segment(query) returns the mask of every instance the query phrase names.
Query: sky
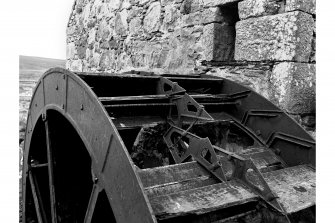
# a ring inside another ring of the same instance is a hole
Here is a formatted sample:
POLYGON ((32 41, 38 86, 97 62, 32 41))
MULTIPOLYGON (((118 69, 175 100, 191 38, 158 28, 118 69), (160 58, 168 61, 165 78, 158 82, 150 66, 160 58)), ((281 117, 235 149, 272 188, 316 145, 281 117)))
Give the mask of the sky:
POLYGON ((27 0, 23 1, 19 1, 19 27, 21 35, 20 41, 18 43, 18 51, 19 55, 35 56, 59 59, 65 59, 66 55, 66 27, 74 0, 27 0))

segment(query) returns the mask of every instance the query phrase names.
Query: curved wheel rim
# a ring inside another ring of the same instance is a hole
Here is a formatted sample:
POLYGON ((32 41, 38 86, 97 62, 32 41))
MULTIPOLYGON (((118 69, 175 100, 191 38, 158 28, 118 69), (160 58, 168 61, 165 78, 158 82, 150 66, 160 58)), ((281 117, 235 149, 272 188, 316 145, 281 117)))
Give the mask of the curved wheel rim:
MULTIPOLYGON (((88 208, 85 212, 86 218, 85 222, 90 222, 98 194, 97 191, 104 189, 110 205, 115 215, 117 221, 138 222, 139 217, 145 222, 155 222, 153 212, 147 199, 143 192, 143 188, 127 151, 115 127, 109 118, 106 112, 89 86, 77 76, 65 69, 55 68, 48 71, 44 74, 35 88, 31 102, 28 115, 24 149, 23 178, 23 221, 26 221, 27 204, 26 194, 27 184, 30 184, 29 175, 31 167, 30 150, 31 144, 39 119, 45 119, 45 123, 47 135, 49 126, 47 113, 50 111, 56 111, 70 123, 76 131, 85 147, 91 159, 92 174, 98 179, 98 186, 92 186, 87 200, 88 208), (112 184, 116 181, 120 182, 117 186, 112 184), (117 203, 122 203, 126 205, 117 205, 117 203), (129 195, 125 197, 122 192, 129 195), (136 201, 136 205, 132 204, 136 201)), ((57 188, 53 189, 54 185, 53 166, 48 164, 43 164, 48 166, 48 173, 50 192, 50 212, 52 216, 52 222, 57 222, 57 200, 51 191, 55 190, 57 194, 57 188)), ((52 144, 45 148, 50 151, 47 159, 52 161, 52 144)), ((43 222, 43 211, 39 208, 40 213, 38 219, 43 222)), ((53 140, 49 134, 48 144, 53 140)))

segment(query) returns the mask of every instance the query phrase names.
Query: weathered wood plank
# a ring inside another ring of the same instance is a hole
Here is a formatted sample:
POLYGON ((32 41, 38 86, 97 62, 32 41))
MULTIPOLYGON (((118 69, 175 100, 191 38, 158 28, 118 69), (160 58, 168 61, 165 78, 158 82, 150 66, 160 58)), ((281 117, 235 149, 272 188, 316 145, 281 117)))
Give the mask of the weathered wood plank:
MULTIPOLYGON (((175 182, 178 182, 205 176, 211 176, 211 173, 209 172, 199 164, 195 161, 185 163, 166 166, 139 170, 138 172, 140 176, 144 187, 151 187, 157 185, 167 184, 175 182)), ((242 155, 246 158, 252 157, 253 161, 254 161, 257 168, 261 169, 262 172, 266 172, 272 164, 281 161, 272 154, 274 153, 270 153, 265 150, 261 149, 262 150, 252 150, 255 152, 242 155)), ((223 156, 218 156, 222 164, 224 171, 226 171, 228 176, 231 175, 233 168, 232 164, 223 156)))
POLYGON ((165 195, 179 192, 192 189, 211 185, 218 183, 219 183, 219 181, 210 176, 201 176, 203 177, 199 177, 191 179, 181 180, 183 181, 169 183, 145 188, 145 192, 148 197, 151 198, 151 197, 165 195))
MULTIPOLYGON (((160 186, 147 188, 148 197, 153 208, 155 214, 158 219, 164 219, 191 214, 201 214, 241 204, 252 201, 255 201, 260 198, 248 188, 238 181, 234 180, 229 181, 230 188, 227 183, 222 183, 208 182, 212 185, 204 186, 200 185, 211 177, 200 177, 195 179, 191 179, 180 184, 178 182, 166 185, 161 188, 160 186), (186 188, 188 185, 193 186, 193 189, 186 188), (164 187, 168 188, 165 192, 162 188, 164 187), (166 195, 161 195, 167 191, 166 195), (173 192, 174 187, 177 189, 173 192), (199 183, 199 185, 194 184, 199 183)), ((278 196, 278 200, 283 206, 287 213, 294 213, 309 207, 315 205, 315 171, 306 165, 302 165, 265 173, 264 177, 269 186, 278 196)))
POLYGON ((315 205, 316 193, 316 174, 314 169, 306 165, 300 165, 283 169, 266 173, 263 175, 270 188, 278 195, 278 199, 288 213, 293 213, 307 208, 315 205))
POLYGON ((184 181, 190 179, 192 179, 203 176, 208 176, 211 174, 207 170, 200 166, 197 162, 193 161, 194 162, 190 162, 172 165, 159 167, 148 169, 139 170, 138 173, 140 177, 144 187, 149 187, 176 182, 184 181))
POLYGON ((243 185, 234 180, 232 180, 229 187, 227 183, 221 183, 212 185, 205 187, 180 192, 172 194, 149 198, 151 205, 153 209, 154 213, 158 219, 164 219, 191 214, 201 214, 225 208, 236 205, 243 204, 249 202, 254 201, 258 199, 256 195, 243 185))

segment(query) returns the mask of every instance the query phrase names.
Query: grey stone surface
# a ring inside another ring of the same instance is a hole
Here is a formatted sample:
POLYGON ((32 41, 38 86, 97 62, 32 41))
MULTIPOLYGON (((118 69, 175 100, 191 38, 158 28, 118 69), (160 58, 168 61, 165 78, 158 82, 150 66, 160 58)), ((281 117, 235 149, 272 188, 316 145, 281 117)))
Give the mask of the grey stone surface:
POLYGON ((274 94, 276 101, 280 107, 290 113, 295 114, 305 114, 315 113, 315 64, 300 63, 288 62, 284 62, 278 64, 274 66, 272 74, 270 78, 270 82, 272 85, 274 90, 274 94))
POLYGON ((254 90, 269 100, 274 101, 274 97, 271 84, 268 81, 271 75, 271 66, 267 65, 255 64, 254 65, 236 66, 224 66, 212 69, 205 74, 226 78, 241 84, 250 88, 254 90))
POLYGON ((313 34, 314 21, 311 15, 303 12, 291 12, 277 15, 258 17, 260 18, 251 18, 237 22, 236 29, 235 60, 258 61, 265 61, 269 60, 280 61, 289 61, 308 62, 311 52, 311 45, 313 34))
POLYGON ((240 19, 245 19, 251 17, 257 17, 261 16, 277 14, 279 12, 280 8, 284 6, 283 2, 276 0, 245 0, 238 3, 238 10, 240 19))
POLYGON ((67 63, 67 67, 69 67, 71 71, 75 71, 79 72, 83 71, 82 61, 78 59, 79 60, 75 60, 71 61, 69 65, 67 63))
POLYGON ((286 0, 285 12, 286 11, 293 11, 300 10, 308 13, 315 14, 316 6, 316 0, 286 0))

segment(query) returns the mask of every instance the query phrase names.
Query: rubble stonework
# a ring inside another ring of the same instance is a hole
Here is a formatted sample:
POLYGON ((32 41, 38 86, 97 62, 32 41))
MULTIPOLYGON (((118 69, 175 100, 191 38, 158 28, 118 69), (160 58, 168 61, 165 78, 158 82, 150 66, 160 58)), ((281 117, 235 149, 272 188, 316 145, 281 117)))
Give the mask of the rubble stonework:
POLYGON ((119 73, 130 70, 139 70, 152 71, 158 74, 166 73, 185 74, 205 73, 228 78, 248 86, 267 98, 295 117, 300 123, 310 128, 315 124, 315 47, 316 43, 315 14, 315 0, 171 0, 76 0, 71 13, 67 29, 67 68, 73 71, 119 73))

